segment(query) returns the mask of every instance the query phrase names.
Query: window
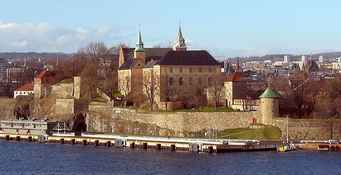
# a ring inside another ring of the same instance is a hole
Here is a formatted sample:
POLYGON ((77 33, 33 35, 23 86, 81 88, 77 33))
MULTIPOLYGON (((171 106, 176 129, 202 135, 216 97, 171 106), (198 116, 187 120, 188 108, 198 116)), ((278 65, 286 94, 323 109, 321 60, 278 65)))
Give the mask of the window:
POLYGON ((198 70, 200 72, 202 72, 202 68, 200 66, 198 70))
POLYGON ((180 74, 181 73, 183 72, 183 68, 181 66, 179 69, 180 74))
POLYGON ((182 86, 183 84, 183 78, 181 76, 179 79, 179 85, 182 86))
POLYGON ((192 85, 192 77, 189 77, 189 85, 192 85))
POLYGON ((212 78, 210 77, 208 77, 208 86, 211 86, 212 84, 212 78))
POLYGON ((173 68, 172 67, 169 69, 170 73, 173 73, 173 68))
POLYGON ((189 69, 190 74, 191 72, 192 74, 192 70, 193 71, 191 67, 189 69))
POLYGON ((172 86, 173 84, 173 78, 171 76, 169 79, 169 85, 172 86))
POLYGON ((202 84, 202 80, 199 76, 198 80, 198 84, 201 85, 202 84))

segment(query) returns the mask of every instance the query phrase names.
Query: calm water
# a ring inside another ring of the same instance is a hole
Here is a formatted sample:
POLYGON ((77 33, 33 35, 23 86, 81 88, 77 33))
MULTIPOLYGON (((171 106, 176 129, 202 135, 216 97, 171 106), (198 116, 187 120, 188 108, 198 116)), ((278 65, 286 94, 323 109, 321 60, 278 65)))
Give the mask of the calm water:
POLYGON ((213 154, 175 153, 166 151, 162 152, 111 148, 77 145, 44 144, 0 141, 0 174, 76 174, 113 174, 122 175, 129 174, 138 175, 151 174, 200 175, 207 175, 211 174, 224 175, 228 174, 249 175, 264 175, 268 174, 279 175, 295 174, 300 175, 316 175, 341 174, 341 153, 317 152, 294 152, 281 154, 274 152, 238 153, 213 154))

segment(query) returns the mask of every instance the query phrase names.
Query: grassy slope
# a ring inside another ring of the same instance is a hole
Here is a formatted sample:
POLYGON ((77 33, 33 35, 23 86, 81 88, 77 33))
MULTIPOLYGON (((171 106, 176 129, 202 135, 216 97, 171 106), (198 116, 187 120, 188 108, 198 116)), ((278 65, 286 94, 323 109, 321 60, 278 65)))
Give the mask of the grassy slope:
POLYGON ((231 129, 227 129, 218 133, 218 137, 221 138, 240 139, 270 139, 268 140, 276 139, 280 139, 281 135, 281 132, 279 128, 271 126, 264 126, 266 127, 254 129, 250 128, 241 128, 231 129))

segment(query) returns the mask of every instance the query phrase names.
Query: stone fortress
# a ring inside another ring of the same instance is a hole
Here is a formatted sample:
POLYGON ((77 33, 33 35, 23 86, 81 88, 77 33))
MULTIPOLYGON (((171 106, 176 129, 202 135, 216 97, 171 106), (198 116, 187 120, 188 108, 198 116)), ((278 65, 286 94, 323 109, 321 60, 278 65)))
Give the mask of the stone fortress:
MULTIPOLYGON (((34 86, 35 112, 36 116, 42 114, 59 119, 69 119, 80 111, 87 114, 87 123, 88 131, 97 132, 139 131, 144 130, 140 133, 163 136, 184 136, 188 133, 209 130, 221 131, 226 129, 251 127, 255 123, 280 127, 283 137, 286 133, 286 126, 289 125, 289 137, 293 139, 341 139, 341 119, 292 119, 280 118, 279 111, 280 94, 270 88, 265 89, 264 82, 250 82, 242 81, 236 75, 222 84, 226 92, 220 102, 241 111, 237 112, 141 112, 131 109, 114 107, 110 97, 98 89, 98 94, 102 100, 94 100, 84 105, 81 100, 84 95, 82 91, 84 85, 80 77, 74 77, 70 79, 63 79, 58 73, 51 71, 42 71, 34 80, 34 86), (256 87, 254 91, 263 90, 262 94, 253 98, 251 108, 247 107, 247 102, 244 95, 239 92, 250 92, 249 84, 256 87)), ((207 51, 199 50, 188 50, 180 27, 174 48, 144 48, 141 32, 138 36, 138 42, 136 48, 121 48, 119 54, 118 86, 122 95, 132 94, 132 98, 136 100, 135 103, 139 103, 138 97, 147 96, 149 91, 154 93, 155 106, 160 109, 167 109, 176 108, 178 102, 184 103, 184 99, 189 99, 186 105, 196 105, 200 100, 195 97, 203 97, 210 103, 210 87, 214 86, 216 77, 220 77, 220 65, 207 51)))
POLYGON ((280 128, 282 132, 282 138, 285 138, 287 124, 289 129, 289 139, 295 139, 324 140, 341 138, 341 119, 287 119, 279 116, 279 106, 280 94, 268 87, 260 97, 260 105, 259 110, 255 111, 225 112, 139 112, 135 110, 123 108, 113 108, 112 116, 109 120, 101 121, 102 124, 90 116, 88 121, 96 126, 92 127, 93 131, 108 132, 115 132, 144 131, 141 133, 145 134, 161 136, 177 136, 181 137, 185 136, 189 133, 199 132, 204 130, 209 131, 209 130, 220 131, 227 129, 240 128, 246 128, 250 127, 255 123, 275 126, 280 128))
MULTIPOLYGON (((104 94, 100 94, 105 100, 101 102, 97 101, 93 101, 88 104, 83 112, 87 113, 87 118, 88 130, 94 132, 140 131, 149 135, 170 136, 186 136, 186 133, 198 132, 204 130, 213 130, 220 131, 226 129, 250 127, 254 122, 263 124, 276 126, 281 129, 283 137, 286 135, 286 126, 289 125, 289 137, 292 139, 307 139, 324 140, 332 138, 337 139, 341 138, 341 120, 337 119, 288 119, 279 117, 279 106, 280 94, 271 88, 267 88, 260 97, 258 110, 234 112, 139 112, 133 109, 113 107, 109 97, 104 94)), ((45 71, 35 78, 34 85, 34 93, 36 99, 45 100, 49 97, 55 98, 51 107, 52 115, 66 116, 70 117, 80 111, 79 100, 82 96, 81 87, 81 77, 74 77, 73 79, 59 80, 53 72, 45 71)))

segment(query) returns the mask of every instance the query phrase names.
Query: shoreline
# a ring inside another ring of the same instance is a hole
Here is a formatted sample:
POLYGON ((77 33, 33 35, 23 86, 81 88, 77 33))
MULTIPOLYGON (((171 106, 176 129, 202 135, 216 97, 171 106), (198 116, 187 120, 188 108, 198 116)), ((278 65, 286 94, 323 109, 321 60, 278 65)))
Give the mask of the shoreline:
POLYGON ((235 152, 267 151, 275 151, 279 143, 277 142, 267 142, 255 140, 238 140, 216 139, 183 138, 163 137, 134 136, 125 136, 110 134, 94 134, 82 133, 80 137, 73 134, 62 134, 54 133, 51 135, 28 135, 18 134, 0 133, 0 139, 19 141, 23 140, 31 142, 51 143, 68 144, 75 144, 90 145, 112 147, 127 147, 133 149, 137 148, 146 149, 166 150, 175 151, 200 152, 214 153, 235 152))
MULTIPOLYGON (((20 134, 0 133, 0 139, 19 142, 22 141, 44 143, 80 145, 89 145, 107 147, 121 147, 133 149, 145 149, 164 150, 174 152, 178 151, 193 152, 219 153, 236 152, 274 151, 276 151, 277 147, 282 144, 280 141, 270 141, 248 140, 239 140, 217 139, 180 138, 166 137, 133 136, 125 136, 110 134, 96 134, 82 133, 80 137, 73 134, 62 134, 54 133, 51 135, 26 135, 20 134)), ((327 143, 327 141, 319 141, 321 142, 294 143, 294 144, 298 150, 309 151, 341 151, 341 144, 337 144, 327 143)))

